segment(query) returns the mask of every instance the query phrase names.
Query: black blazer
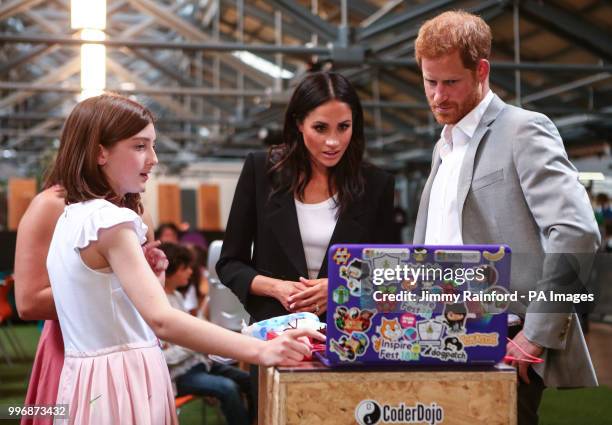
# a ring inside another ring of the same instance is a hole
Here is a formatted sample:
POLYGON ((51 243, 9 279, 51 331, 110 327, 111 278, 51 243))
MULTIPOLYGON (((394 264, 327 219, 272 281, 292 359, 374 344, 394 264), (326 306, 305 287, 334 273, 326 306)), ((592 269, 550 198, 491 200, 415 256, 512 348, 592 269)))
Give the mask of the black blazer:
MULTIPOLYGON (((228 221, 221 254, 216 269, 222 283, 230 288, 237 296, 251 316, 252 322, 290 313, 275 298, 254 295, 249 292, 252 280, 259 274, 283 280, 298 281, 300 276, 308 277, 307 268, 293 195, 289 192, 277 193, 270 198, 271 185, 266 172, 267 155, 263 153, 250 154, 246 158, 236 189, 228 221)), ((372 165, 364 165, 365 193, 348 211, 340 215, 331 238, 330 246, 336 243, 396 243, 398 236, 393 223, 394 177, 372 165)), ((326 255, 317 278, 327 277, 327 257, 326 255)))

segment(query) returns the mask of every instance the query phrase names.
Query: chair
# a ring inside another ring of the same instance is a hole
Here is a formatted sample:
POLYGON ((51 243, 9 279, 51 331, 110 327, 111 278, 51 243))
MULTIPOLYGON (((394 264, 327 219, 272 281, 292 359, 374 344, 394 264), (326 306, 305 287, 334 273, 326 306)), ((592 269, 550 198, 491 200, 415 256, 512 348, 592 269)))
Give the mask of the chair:
MULTIPOLYGON (((8 295, 14 282, 13 277, 10 275, 0 282, 0 330, 2 330, 1 334, 5 337, 18 359, 23 360, 27 359, 27 355, 17 336, 16 336, 12 325, 11 318, 13 314, 13 310, 8 300, 8 295)), ((4 347, 0 338, 0 350, 8 365, 12 365, 11 359, 4 347)))
MULTIPOLYGON (((224 423, 219 412, 218 405, 219 407, 219 402, 216 398, 207 396, 202 398, 202 423, 206 424, 207 420, 206 409, 207 406, 215 408, 216 416, 216 423, 219 424, 224 423)), ((180 414, 181 408, 188 403, 198 399, 198 396, 190 394, 186 395, 175 397, 175 405, 178 417, 180 414)))
POLYGON ((248 314, 237 297, 233 294, 229 288, 222 284, 216 272, 216 264, 220 256, 223 241, 217 240, 211 243, 209 247, 208 260, 207 266, 209 273, 209 301, 208 306, 210 321, 224 328, 240 332, 244 320, 247 324, 249 320, 248 314))

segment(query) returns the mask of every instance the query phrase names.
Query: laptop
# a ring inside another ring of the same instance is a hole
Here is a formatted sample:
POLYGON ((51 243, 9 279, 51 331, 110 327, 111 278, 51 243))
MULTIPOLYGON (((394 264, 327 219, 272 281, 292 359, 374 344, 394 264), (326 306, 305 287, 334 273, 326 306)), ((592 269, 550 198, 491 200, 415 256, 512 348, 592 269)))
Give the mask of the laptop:
POLYGON ((500 361, 506 352, 507 320, 507 309, 512 298, 509 292, 511 251, 507 245, 473 245, 451 246, 349 244, 337 244, 330 247, 328 254, 329 273, 328 281, 327 339, 325 352, 318 353, 319 359, 329 367, 369 366, 434 366, 491 365, 500 361))

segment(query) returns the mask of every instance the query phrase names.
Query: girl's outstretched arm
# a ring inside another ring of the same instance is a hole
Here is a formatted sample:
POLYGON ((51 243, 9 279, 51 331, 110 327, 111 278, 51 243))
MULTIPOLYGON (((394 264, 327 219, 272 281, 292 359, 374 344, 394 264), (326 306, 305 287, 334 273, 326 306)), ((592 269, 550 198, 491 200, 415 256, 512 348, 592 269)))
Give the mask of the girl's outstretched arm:
POLYGON ((200 352, 219 355, 257 364, 268 365, 278 364, 287 365, 294 365, 310 354, 310 344, 301 337, 309 337, 324 340, 324 336, 318 332, 306 329, 286 332, 281 337, 265 342, 227 330, 178 310, 171 307, 159 282, 146 261, 131 223, 124 223, 108 229, 100 230, 98 241, 91 244, 86 250, 94 249, 105 258, 121 283, 124 290, 137 309, 159 338, 200 352))

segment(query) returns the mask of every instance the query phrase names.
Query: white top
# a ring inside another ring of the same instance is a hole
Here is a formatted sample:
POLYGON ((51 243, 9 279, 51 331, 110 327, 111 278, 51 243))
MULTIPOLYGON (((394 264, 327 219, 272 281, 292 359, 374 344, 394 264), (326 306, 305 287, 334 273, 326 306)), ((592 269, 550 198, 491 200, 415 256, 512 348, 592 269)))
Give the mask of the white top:
POLYGON ((301 238, 307 265, 309 279, 316 279, 318 275, 323 261, 337 221, 336 213, 338 208, 333 197, 320 203, 312 204, 305 204, 295 199, 295 203, 301 238))
POLYGON ((86 266, 80 255, 80 250, 97 240, 99 230, 109 228, 122 223, 131 222, 140 242, 145 243, 147 227, 135 212, 127 208, 121 208, 105 200, 96 199, 67 206, 57 222, 47 257, 47 266, 56 308, 62 332, 66 356, 78 357, 100 355, 132 348, 151 346, 158 344, 156 336, 138 312, 123 290, 121 285, 114 273, 93 270, 86 266))
POLYGON ((473 135, 493 97, 493 93, 490 89, 487 94, 479 104, 455 125, 445 125, 441 134, 442 143, 440 150, 441 162, 433 182, 429 201, 427 223, 425 239, 425 244, 437 244, 462 245, 463 241, 460 226, 460 213, 457 199, 459 175, 469 142, 473 135))
MULTIPOLYGON (((197 364, 203 363, 209 372, 212 363, 206 355, 199 353, 187 348, 164 341, 162 344, 163 353, 169 369, 170 376, 173 381, 173 386, 175 386, 174 380, 184 374, 197 364)), ((175 290, 172 294, 165 293, 170 305, 174 308, 182 311, 188 313, 185 304, 185 299, 181 293, 175 290)), ((176 394, 176 388, 174 390, 176 394)))
POLYGON ((199 307, 197 292, 195 285, 189 285, 182 299, 183 303, 184 311, 188 312, 199 307))

